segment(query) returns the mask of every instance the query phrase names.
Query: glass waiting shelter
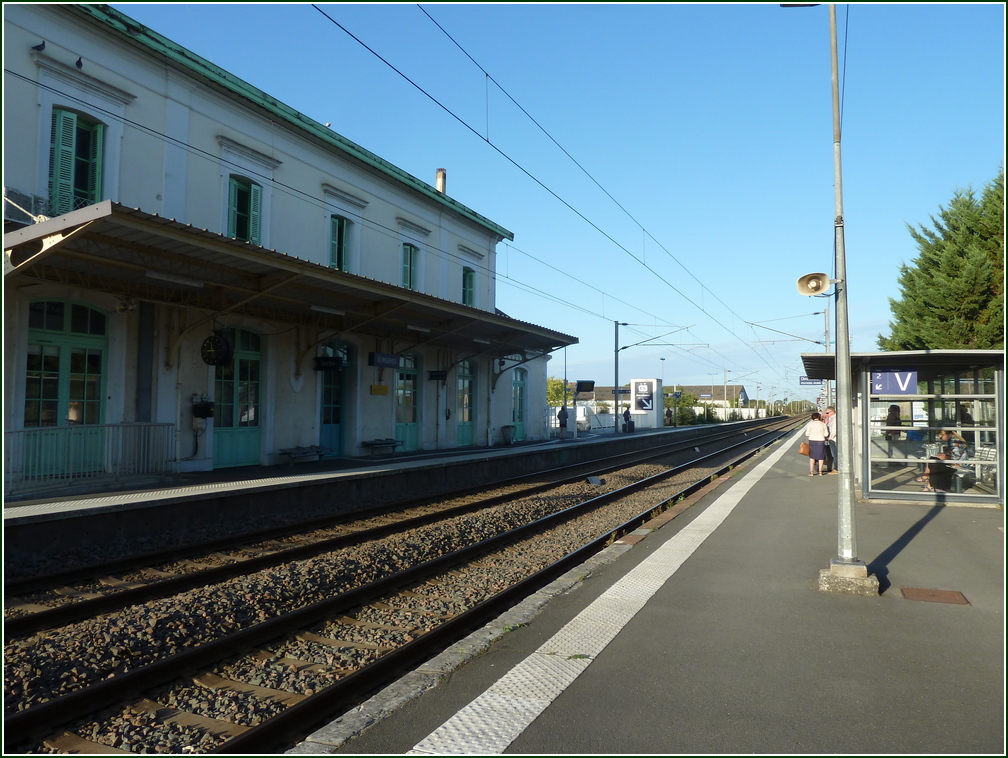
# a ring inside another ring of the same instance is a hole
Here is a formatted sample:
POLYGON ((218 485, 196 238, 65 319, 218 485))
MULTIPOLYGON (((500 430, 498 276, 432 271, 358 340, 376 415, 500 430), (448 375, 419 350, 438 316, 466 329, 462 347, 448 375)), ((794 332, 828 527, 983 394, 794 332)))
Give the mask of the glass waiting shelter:
MULTIPOLYGON (((1004 444, 1005 392, 1003 351, 935 350, 851 354, 852 371, 855 492, 860 499, 989 504, 1004 504, 1004 444)), ((836 363, 833 353, 803 354, 802 359, 808 379, 834 380, 836 363)))

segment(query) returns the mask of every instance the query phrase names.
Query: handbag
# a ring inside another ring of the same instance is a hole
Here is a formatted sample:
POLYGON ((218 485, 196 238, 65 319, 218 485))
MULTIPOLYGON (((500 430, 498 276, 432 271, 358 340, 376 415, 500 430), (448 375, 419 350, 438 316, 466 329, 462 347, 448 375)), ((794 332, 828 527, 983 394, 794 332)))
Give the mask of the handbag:
POLYGON ((809 456, 810 452, 810 447, 808 442, 801 442, 798 450, 799 454, 805 456, 809 456))

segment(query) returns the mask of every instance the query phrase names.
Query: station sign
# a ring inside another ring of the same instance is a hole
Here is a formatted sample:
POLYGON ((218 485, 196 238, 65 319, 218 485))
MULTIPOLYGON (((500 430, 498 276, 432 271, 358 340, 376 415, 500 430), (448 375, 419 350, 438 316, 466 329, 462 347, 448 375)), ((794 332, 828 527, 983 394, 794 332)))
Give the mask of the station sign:
POLYGON ((901 394, 914 395, 918 393, 918 380, 917 371, 900 371, 872 370, 871 375, 871 394, 901 394))
POLYGON ((343 360, 341 356, 315 356, 315 371, 337 371, 343 368, 343 360))
POLYGON ((389 354, 374 352, 368 353, 368 366, 380 367, 398 368, 399 364, 399 357, 394 354, 389 354))
POLYGON ((654 409, 654 387, 651 382, 640 381, 635 383, 635 405, 638 410, 650 411, 654 409))
POLYGON ((822 380, 811 379, 806 376, 800 376, 800 385, 822 386, 822 380))
POLYGON ((442 380, 442 381, 447 379, 447 371, 443 370, 432 370, 428 372, 429 380, 442 380))
POLYGON ((618 394, 622 395, 626 394, 630 394, 630 390, 628 387, 627 389, 619 388, 620 389, 613 390, 613 395, 618 394))
POLYGON ((707 393, 705 394, 700 394, 698 397, 702 399, 712 399, 712 394, 707 393))

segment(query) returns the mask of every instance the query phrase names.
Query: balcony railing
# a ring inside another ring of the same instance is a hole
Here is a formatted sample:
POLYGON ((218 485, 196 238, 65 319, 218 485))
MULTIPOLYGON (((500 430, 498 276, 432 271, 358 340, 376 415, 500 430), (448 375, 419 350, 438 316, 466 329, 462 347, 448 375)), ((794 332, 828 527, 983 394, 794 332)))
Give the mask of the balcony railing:
POLYGON ((170 423, 137 423, 133 424, 109 424, 44 427, 4 432, 4 494, 27 490, 76 485, 89 481, 117 481, 133 477, 165 474, 171 471, 176 460, 175 445, 175 425, 170 423))

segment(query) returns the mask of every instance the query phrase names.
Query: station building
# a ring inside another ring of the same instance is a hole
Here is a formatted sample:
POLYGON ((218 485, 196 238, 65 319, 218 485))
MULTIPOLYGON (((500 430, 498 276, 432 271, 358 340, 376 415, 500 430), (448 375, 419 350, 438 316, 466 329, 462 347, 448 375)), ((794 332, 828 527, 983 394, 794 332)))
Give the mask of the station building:
MULTIPOLYGON (((1001 505, 1005 502, 1004 468, 1005 394, 1004 350, 928 350, 851 354, 855 492, 860 499, 1001 505), (952 469, 949 489, 937 492, 925 491, 925 468, 940 452, 950 456, 946 465, 952 469)), ((803 354, 805 372, 810 379, 831 380, 837 378, 835 353, 803 354)))
POLYGON ((576 338, 505 315, 496 309, 496 245, 514 234, 447 195, 446 171, 432 167, 430 185, 106 5, 9 4, 4 7, 4 493, 39 483, 280 463, 292 448, 318 448, 321 455, 347 456, 481 446, 546 437, 546 366, 552 351, 577 342, 576 338))

